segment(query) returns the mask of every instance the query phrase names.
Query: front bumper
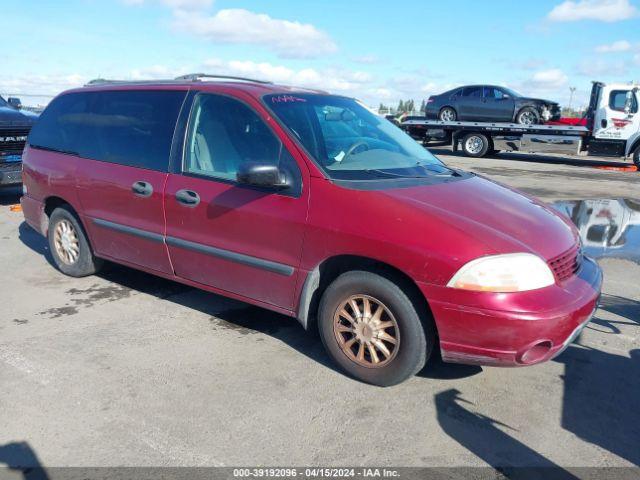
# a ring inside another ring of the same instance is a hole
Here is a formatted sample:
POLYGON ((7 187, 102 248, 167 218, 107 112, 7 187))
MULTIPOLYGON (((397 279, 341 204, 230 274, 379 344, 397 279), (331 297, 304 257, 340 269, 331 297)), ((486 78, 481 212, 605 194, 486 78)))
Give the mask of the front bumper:
POLYGON ((0 165, 0 186, 4 187, 9 186, 20 185, 22 182, 22 166, 21 162, 2 162, 0 165))
POLYGON ((573 277, 560 284, 533 291, 513 293, 490 293, 461 291, 444 287, 420 286, 429 302, 438 330, 443 360, 449 362, 503 366, 520 366, 538 363, 548 360, 562 352, 578 335, 591 318, 597 306, 602 284, 602 272, 594 261, 585 257, 580 271, 573 277))

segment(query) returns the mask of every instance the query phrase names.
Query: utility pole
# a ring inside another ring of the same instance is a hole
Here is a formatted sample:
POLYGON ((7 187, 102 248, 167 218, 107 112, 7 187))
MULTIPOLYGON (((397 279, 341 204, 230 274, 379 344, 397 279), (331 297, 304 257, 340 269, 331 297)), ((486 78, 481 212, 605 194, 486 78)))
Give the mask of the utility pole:
POLYGON ((576 92, 576 87, 569 87, 570 91, 570 98, 569 103, 568 110, 571 111, 572 103, 575 90, 576 92))

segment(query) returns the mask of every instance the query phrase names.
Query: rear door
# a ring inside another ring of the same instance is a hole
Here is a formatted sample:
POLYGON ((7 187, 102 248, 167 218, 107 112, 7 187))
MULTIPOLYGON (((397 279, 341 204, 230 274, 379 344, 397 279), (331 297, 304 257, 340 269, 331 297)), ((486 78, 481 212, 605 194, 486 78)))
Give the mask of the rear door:
POLYGON ((483 99, 483 88, 480 86, 474 86, 472 87, 465 87, 462 92, 462 96, 458 99, 458 112, 460 115, 460 120, 484 120, 483 99))
POLYGON ((77 152, 82 158, 77 164, 77 188, 84 218, 94 249, 99 256, 164 273, 173 273, 164 241, 163 189, 168 175, 169 158, 176 122, 186 94, 184 90, 116 90, 88 92, 87 110, 81 114, 80 124, 83 129, 77 152))
POLYGON ((188 126, 182 163, 169 177, 165 190, 166 240, 176 275, 238 295, 289 310, 293 308, 295 287, 301 255, 308 204, 308 188, 303 188, 303 177, 309 174, 299 153, 276 124, 261 107, 230 96, 200 92, 194 99, 188 126), (239 164, 252 161, 277 163, 290 180, 292 186, 285 190, 273 190, 240 185, 235 181, 239 164))

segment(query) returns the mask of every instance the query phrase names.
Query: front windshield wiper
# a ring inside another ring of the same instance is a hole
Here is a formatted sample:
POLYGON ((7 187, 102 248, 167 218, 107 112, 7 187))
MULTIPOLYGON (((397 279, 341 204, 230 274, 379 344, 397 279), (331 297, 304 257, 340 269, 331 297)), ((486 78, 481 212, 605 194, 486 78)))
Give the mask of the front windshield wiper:
POLYGON ((398 174, 378 169, 364 169, 363 171, 370 174, 376 174, 379 176, 397 177, 406 178, 425 178, 424 176, 410 175, 398 174))

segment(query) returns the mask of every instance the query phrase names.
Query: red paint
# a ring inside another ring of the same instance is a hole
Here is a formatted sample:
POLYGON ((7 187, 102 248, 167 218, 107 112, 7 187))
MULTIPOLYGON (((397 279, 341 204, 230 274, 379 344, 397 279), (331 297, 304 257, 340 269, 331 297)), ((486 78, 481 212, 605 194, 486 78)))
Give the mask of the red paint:
MULTIPOLYGON (((197 89, 235 96, 253 107, 280 138, 300 167, 303 179, 302 195, 296 198, 180 174, 168 174, 87 160, 26 147, 23 180, 29 194, 22 199, 26 221, 43 233, 46 226, 43 211, 45 202, 54 195, 66 201, 79 213, 98 255, 158 275, 296 316, 306 275, 327 259, 339 255, 357 255, 385 263, 407 274, 423 293, 433 313, 445 359, 470 363, 517 365, 549 359, 595 308, 602 281, 599 267, 586 260, 578 274, 552 286, 524 293, 480 293, 447 288, 446 284, 462 265, 482 255, 530 251, 548 261, 575 247, 578 233, 571 223, 535 199, 480 177, 429 186, 373 191, 345 189, 331 182, 274 120, 260 102, 261 95, 274 92, 293 102, 297 97, 284 87, 247 84, 201 83, 197 89), (293 267, 293 275, 287 276, 95 226, 90 219, 99 218, 140 229, 293 267), (194 209, 175 202, 175 193, 182 188, 197 191, 202 200, 194 209), (151 198, 138 198, 129 190, 134 181, 149 181, 155 190, 151 198), (529 355, 526 350, 539 344, 529 355)), ((183 86, 106 87, 112 89, 190 88, 183 86)))

